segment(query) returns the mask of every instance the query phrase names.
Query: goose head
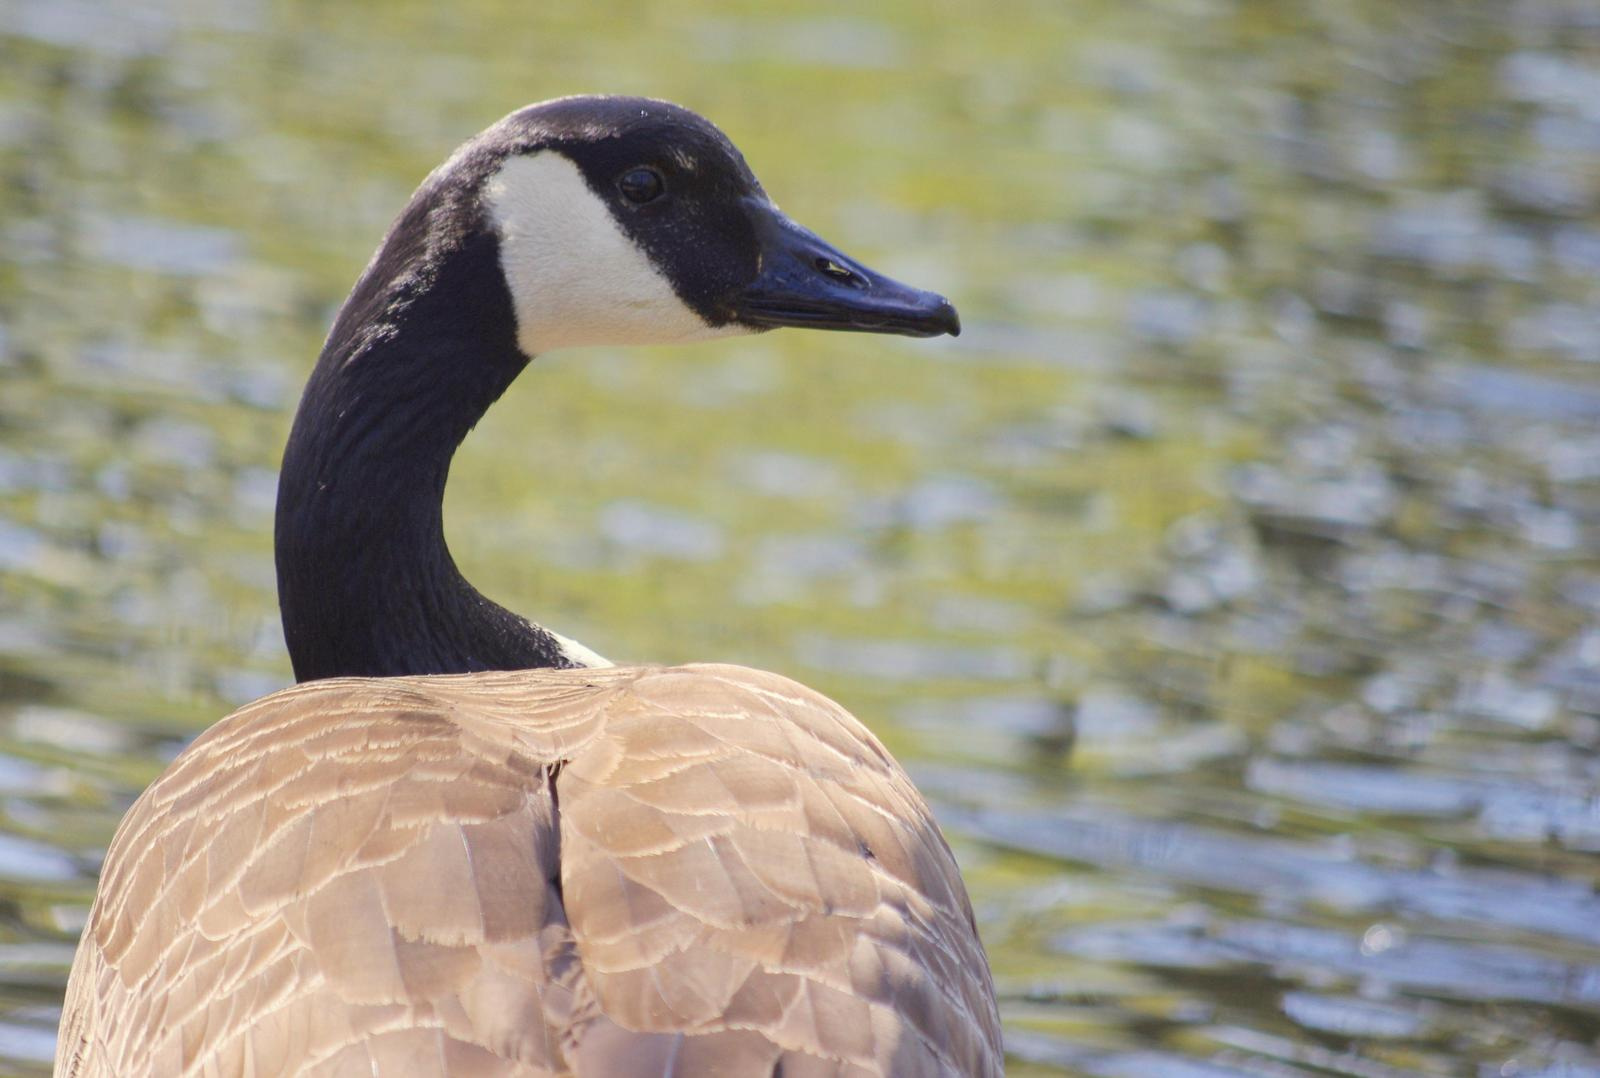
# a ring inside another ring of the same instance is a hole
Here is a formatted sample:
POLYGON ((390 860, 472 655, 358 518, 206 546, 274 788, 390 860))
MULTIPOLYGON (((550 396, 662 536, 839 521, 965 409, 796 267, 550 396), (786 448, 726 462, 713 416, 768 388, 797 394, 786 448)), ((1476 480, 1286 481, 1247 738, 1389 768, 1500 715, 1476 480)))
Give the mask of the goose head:
POLYGON ((514 316, 516 345, 525 357, 573 346, 671 343, 756 332, 783 326, 927 336, 960 332, 956 311, 944 297, 902 284, 866 266, 787 217, 768 196, 735 145, 711 123, 688 109, 660 101, 633 97, 579 96, 545 102, 516 111, 466 144, 427 179, 412 205, 429 208, 429 220, 399 220, 386 248, 409 234, 424 234, 435 257, 486 236, 495 250, 514 316))
POLYGON ((872 270, 785 216, 764 191, 735 145, 712 124, 690 110, 664 102, 628 97, 573 97, 525 108, 499 124, 508 152, 483 182, 481 201, 496 237, 517 320, 519 346, 528 354, 574 345, 675 342, 794 326, 927 336, 960 331, 955 309, 941 296, 909 287, 872 270))

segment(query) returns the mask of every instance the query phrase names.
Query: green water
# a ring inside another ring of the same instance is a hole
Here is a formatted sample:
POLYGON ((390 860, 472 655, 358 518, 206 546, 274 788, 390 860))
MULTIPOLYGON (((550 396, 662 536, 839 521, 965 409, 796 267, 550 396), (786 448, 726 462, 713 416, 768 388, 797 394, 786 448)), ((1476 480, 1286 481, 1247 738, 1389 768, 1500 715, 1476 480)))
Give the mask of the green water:
POLYGON ((447 499, 449 541, 467 575, 492 596, 619 660, 729 660, 791 673, 841 700, 890 742, 934 804, 965 869, 999 986, 1016 1075, 1600 1075, 1600 17, 1591 3, 1150 0, 1142 3, 587 5, 0 0, 0 1071, 47 1070, 62 987, 102 851, 122 811, 197 729, 290 679, 274 608, 270 539, 274 473, 293 403, 334 309, 414 184, 461 139, 524 102, 580 90, 649 93, 697 107, 730 133, 785 210, 876 267, 954 298, 968 327, 959 341, 921 342, 792 332, 681 349, 556 354, 537 361, 463 448, 447 499))

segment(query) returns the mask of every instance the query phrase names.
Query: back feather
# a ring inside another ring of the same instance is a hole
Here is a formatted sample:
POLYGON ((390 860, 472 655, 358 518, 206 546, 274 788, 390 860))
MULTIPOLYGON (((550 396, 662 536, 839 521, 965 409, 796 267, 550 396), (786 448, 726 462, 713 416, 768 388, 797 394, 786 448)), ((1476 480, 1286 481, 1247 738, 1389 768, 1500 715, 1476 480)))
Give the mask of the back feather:
POLYGON ((202 735, 134 805, 117 832, 70 980, 56 1070, 61 1076, 290 1075, 610 1076, 615 1075, 999 1075, 1003 1069, 992 985, 957 868, 923 801, 877 739, 833 702, 782 677, 739 667, 696 665, 315 681, 245 706, 202 735))

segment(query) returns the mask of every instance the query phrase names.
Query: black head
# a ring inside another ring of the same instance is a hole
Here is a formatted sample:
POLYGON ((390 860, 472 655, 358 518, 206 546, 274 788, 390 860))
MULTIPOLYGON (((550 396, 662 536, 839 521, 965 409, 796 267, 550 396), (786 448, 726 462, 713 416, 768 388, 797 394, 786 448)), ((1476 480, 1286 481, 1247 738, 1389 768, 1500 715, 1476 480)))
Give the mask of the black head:
POLYGON ((755 331, 786 325, 924 336, 960 332, 956 312, 943 297, 904 286, 865 267, 788 219, 773 205, 736 147, 707 120, 680 106, 636 97, 572 97, 534 105, 513 114, 464 147, 434 178, 476 186, 477 204, 495 235, 517 316, 519 344, 527 355, 566 345, 668 342, 755 331))

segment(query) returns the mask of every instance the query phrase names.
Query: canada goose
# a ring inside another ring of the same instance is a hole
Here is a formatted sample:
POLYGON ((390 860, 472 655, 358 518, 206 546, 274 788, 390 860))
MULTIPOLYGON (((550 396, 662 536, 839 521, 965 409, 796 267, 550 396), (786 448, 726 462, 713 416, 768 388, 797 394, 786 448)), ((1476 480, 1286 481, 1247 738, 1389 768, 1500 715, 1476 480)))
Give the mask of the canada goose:
POLYGON ((997 1075, 1004 1065, 992 982, 959 872, 926 804, 878 740, 837 704, 778 675, 728 665, 619 666, 488 601, 462 578, 446 549, 440 514, 454 448, 536 353, 564 346, 682 341, 795 325, 925 336, 960 331, 950 303, 872 272, 781 215, 729 140, 694 112, 645 98, 573 97, 524 108, 469 141, 422 183, 344 303, 305 391, 283 460, 276 533, 280 607, 298 685, 245 706, 202 734, 134 804, 116 833, 70 978, 57 1056, 57 1074, 106 1076, 247 1075, 997 1075))

